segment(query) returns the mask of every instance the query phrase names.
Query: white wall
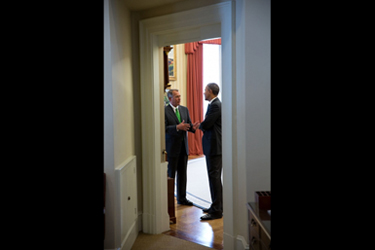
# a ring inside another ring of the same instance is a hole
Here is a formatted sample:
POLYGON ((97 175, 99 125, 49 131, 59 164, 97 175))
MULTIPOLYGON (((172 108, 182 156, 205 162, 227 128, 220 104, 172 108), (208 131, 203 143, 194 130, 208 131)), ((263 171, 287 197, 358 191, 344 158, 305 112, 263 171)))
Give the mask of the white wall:
POLYGON ((111 47, 110 34, 110 6, 109 1, 104 1, 104 171, 107 175, 106 186, 106 201, 105 208, 106 206, 105 221, 105 232, 104 249, 115 249, 114 237, 115 201, 114 171, 114 145, 113 122, 113 114, 112 77, 111 47))
POLYGON ((271 191, 270 173, 271 169, 270 157, 271 135, 270 136, 271 112, 270 107, 271 101, 270 80, 271 82, 270 65, 270 0, 253 0, 245 2, 244 8, 246 13, 245 20, 245 43, 247 47, 245 51, 245 60, 246 70, 245 75, 246 83, 246 124, 248 127, 246 135, 246 140, 247 156, 246 161, 247 167, 247 201, 254 201, 254 191, 271 191))
POLYGON ((234 235, 243 236, 242 240, 237 239, 237 245, 238 249, 243 249, 239 246, 248 244, 247 211, 246 204, 255 200, 254 192, 261 190, 270 190, 270 0, 236 0, 235 3, 235 61, 235 79, 236 83, 233 96, 233 104, 237 113, 236 121, 232 124, 235 128, 233 134, 233 143, 237 146, 236 150, 233 154, 234 159, 233 174, 233 182, 238 184, 233 186, 233 219, 234 235))
POLYGON ((112 80, 113 92, 114 132, 115 166, 117 166, 135 153, 134 146, 134 126, 133 122, 134 118, 132 73, 131 54, 132 51, 131 38, 130 12, 123 3, 123 1, 117 0, 114 5, 113 22, 111 25, 112 33, 111 31, 112 54, 112 80))
POLYGON ((113 249, 118 247, 121 243, 120 226, 119 221, 120 215, 115 210, 120 206, 116 191, 116 186, 114 173, 115 168, 119 168, 130 157, 135 155, 134 130, 134 116, 132 66, 131 22, 131 17, 130 12, 125 5, 123 1, 117 0, 110 1, 106 0, 104 2, 104 115, 104 171, 107 175, 106 200, 106 236, 104 242, 104 249, 113 249))

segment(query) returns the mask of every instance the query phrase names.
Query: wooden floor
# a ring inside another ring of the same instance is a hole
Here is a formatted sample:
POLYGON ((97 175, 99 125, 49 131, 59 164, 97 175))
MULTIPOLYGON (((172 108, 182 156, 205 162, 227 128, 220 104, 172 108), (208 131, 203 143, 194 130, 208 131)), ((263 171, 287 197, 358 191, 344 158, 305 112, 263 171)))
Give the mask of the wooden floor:
POLYGON ((212 220, 200 220, 200 217, 204 214, 201 208, 193 206, 178 205, 175 198, 176 214, 176 224, 170 224, 170 230, 163 233, 206 246, 212 248, 220 250, 224 249, 223 248, 223 218, 212 220))
MULTIPOLYGON (((170 230, 163 233, 165 234, 173 236, 193 242, 215 249, 222 250, 223 248, 223 218, 219 219, 204 221, 206 220, 200 220, 200 217, 204 214, 201 208, 193 206, 188 206, 182 205, 178 205, 175 197, 176 217, 176 224, 170 224, 170 230)), ((189 160, 198 157, 189 156, 189 160)))

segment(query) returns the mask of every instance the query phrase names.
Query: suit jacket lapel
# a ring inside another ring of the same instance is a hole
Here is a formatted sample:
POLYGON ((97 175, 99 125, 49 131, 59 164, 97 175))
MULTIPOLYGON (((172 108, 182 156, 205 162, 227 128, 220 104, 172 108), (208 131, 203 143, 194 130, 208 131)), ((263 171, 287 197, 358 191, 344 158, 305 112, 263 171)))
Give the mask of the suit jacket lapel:
POLYGON ((184 121, 185 121, 186 124, 186 119, 184 109, 181 108, 181 106, 179 106, 180 118, 181 116, 181 122, 184 121))
MULTIPOLYGON (((179 122, 177 117, 173 109, 170 105, 168 105, 169 107, 169 112, 170 114, 176 122, 176 124, 177 124, 181 123, 179 122)), ((182 120, 181 112, 179 109, 181 118, 182 120)))

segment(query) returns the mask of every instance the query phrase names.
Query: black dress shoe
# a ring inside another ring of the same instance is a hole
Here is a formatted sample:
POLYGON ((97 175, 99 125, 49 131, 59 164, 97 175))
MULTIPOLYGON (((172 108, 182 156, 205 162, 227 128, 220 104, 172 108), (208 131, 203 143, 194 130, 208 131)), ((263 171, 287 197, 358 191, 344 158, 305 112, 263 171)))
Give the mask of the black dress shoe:
POLYGON ((193 206, 193 203, 190 201, 188 200, 186 200, 182 202, 178 202, 178 204, 184 205, 193 206))
POLYGON ((216 215, 208 213, 208 214, 205 215, 200 218, 202 220, 210 220, 222 218, 222 215, 216 215))
POLYGON ((202 209, 204 213, 209 213, 210 209, 211 208, 205 208, 207 209, 202 209))

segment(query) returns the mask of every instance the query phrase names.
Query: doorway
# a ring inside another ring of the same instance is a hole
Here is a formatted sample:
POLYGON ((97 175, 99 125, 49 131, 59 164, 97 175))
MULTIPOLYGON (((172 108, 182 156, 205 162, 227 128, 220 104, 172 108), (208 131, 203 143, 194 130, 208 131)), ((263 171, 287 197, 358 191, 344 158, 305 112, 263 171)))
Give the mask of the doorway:
MULTIPOLYGON (((181 95, 181 105, 189 109, 190 117, 192 122, 204 120, 208 102, 204 97, 204 89, 208 83, 213 82, 217 83, 221 87, 221 38, 216 37, 188 44, 177 44, 167 46, 166 48, 172 47, 174 51, 170 51, 169 60, 169 76, 174 76, 169 78, 168 86, 165 91, 165 95, 171 89, 178 89, 181 95), (176 69, 177 74, 174 74, 176 69)), ((170 226, 170 230, 163 233, 170 235, 216 249, 223 249, 223 218, 210 221, 203 221, 199 218, 204 215, 202 209, 210 207, 211 203, 211 198, 205 156, 204 157, 201 140, 203 133, 199 130, 197 131, 201 133, 188 133, 189 137, 189 157, 187 169, 187 187, 186 198, 194 203, 194 207, 180 205, 176 203, 176 198, 177 183, 175 183, 174 203, 176 220, 170 226), (198 143, 200 147, 195 144, 198 143)), ((221 90, 218 97, 221 101, 221 90)), ((163 126, 163 120, 160 125, 163 126)))
MULTIPOLYGON (((234 51, 232 25, 232 5, 230 1, 222 3, 140 21, 140 57, 141 70, 140 74, 142 107, 141 108, 142 130, 142 163, 143 185, 143 201, 142 228, 145 233, 157 234, 169 230, 169 217, 167 211, 167 174, 167 164, 163 161, 164 157, 161 143, 165 136, 159 122, 164 118, 163 101, 163 88, 161 88, 163 65, 161 48, 170 44, 177 44, 203 40, 215 37, 222 37, 222 101, 223 107, 222 114, 223 146, 223 166, 232 166, 232 142, 233 134, 232 121, 236 115, 236 111, 232 109, 232 96, 235 86, 235 78, 232 73, 233 63, 232 51, 234 51)), ((225 246, 234 246, 235 234, 231 225, 233 221, 233 199, 232 168, 223 168, 223 186, 227 187, 223 190, 224 205, 226 212, 223 222, 225 246)))

